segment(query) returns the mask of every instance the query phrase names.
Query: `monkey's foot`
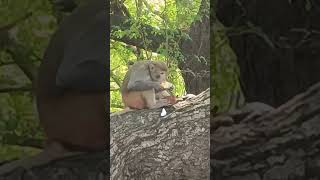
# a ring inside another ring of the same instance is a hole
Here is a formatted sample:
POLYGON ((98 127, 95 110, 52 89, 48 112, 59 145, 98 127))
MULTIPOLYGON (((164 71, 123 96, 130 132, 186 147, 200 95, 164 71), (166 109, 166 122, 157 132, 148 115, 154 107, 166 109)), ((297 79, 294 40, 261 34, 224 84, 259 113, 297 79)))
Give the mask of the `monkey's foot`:
POLYGON ((134 111, 134 110, 128 107, 125 108, 125 110, 124 108, 122 112, 127 112, 134 111))
POLYGON ((121 111, 112 113, 111 116, 124 114, 124 113, 133 111, 135 110, 128 107, 126 108, 121 111))

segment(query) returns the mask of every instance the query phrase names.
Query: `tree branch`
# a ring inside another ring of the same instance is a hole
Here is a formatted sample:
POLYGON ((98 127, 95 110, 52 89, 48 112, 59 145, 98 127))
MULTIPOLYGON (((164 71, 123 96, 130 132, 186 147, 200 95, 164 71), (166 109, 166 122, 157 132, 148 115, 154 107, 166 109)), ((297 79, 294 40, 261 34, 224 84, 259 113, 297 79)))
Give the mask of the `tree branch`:
POLYGON ((11 133, 10 134, 6 134, 2 136, 1 143, 4 144, 11 145, 15 145, 27 147, 32 147, 36 148, 41 149, 44 147, 44 140, 42 139, 36 139, 23 136, 19 136, 15 134, 11 133))
MULTIPOLYGON (((151 33, 153 29, 153 27, 148 25, 143 25, 142 27, 144 28, 147 33, 146 35, 146 39, 150 40, 150 44, 148 44, 148 49, 154 51, 152 52, 156 52, 162 42, 165 42, 165 36, 163 35, 152 35, 151 33)), ((123 16, 115 15, 111 15, 110 19, 111 29, 112 31, 119 30, 120 30, 124 31, 130 29, 132 22, 130 19, 123 16)), ((145 47, 142 38, 132 38, 128 36, 125 36, 120 38, 111 33, 111 38, 114 40, 119 41, 144 49, 145 47)))
POLYGON ((161 109, 135 111, 131 112, 119 112, 111 114, 110 127, 112 140, 111 145, 111 178, 116 179, 208 179, 209 173, 209 118, 210 108, 209 89, 192 99, 180 102, 173 107, 166 107, 167 115, 160 117, 161 109))
MULTIPOLYGON (((116 3, 111 3, 111 8, 110 21, 111 29, 112 31, 119 30, 125 31, 126 30, 130 29, 133 22, 130 18, 126 16, 122 13, 121 14, 122 10, 116 3)), ((153 34, 151 33, 155 30, 152 26, 144 24, 140 26, 142 31, 146 32, 146 33, 144 38, 150 40, 150 44, 148 44, 148 50, 150 50, 154 52, 156 52, 159 47, 162 43, 166 41, 166 38, 164 34, 153 34)), ((120 37, 122 38, 116 37, 112 32, 111 35, 111 39, 123 42, 127 44, 135 46, 142 49, 145 49, 145 45, 142 38, 132 38, 128 36, 120 37)), ((170 34, 177 35, 177 36, 181 35, 181 31, 177 31, 167 30, 169 35, 170 34)))
POLYGON ((31 91, 33 90, 31 85, 27 86, 5 86, 1 85, 0 88, 0 93, 7 93, 19 91, 31 91))
POLYGON ((305 92, 296 96, 288 102, 276 109, 266 108, 260 105, 246 106, 241 109, 216 116, 211 119, 211 156, 212 178, 217 180, 234 179, 298 179, 318 179, 320 168, 314 163, 320 161, 320 151, 318 147, 320 140, 320 123, 319 119, 320 115, 320 82, 310 88, 305 92))
POLYGON ((24 73, 31 81, 32 82, 36 79, 37 73, 37 67, 32 63, 33 61, 29 59, 30 57, 34 56, 34 55, 33 51, 29 48, 17 43, 12 41, 7 47, 7 51, 12 57, 15 62, 24 73))
POLYGON ((110 71, 110 75, 114 81, 118 86, 119 87, 123 86, 122 85, 121 81, 122 82, 113 72, 114 71, 110 71))
POLYGON ((20 44, 16 43, 15 40, 10 37, 9 36, 9 31, 14 27, 20 22, 23 21, 32 16, 32 15, 31 11, 20 18, 0 28, 0 43, 3 48, 13 57, 13 59, 16 63, 31 81, 32 81, 32 83, 36 76, 36 70, 37 68, 31 63, 26 60, 32 56, 36 57, 34 53, 29 48, 25 47, 20 44))
MULTIPOLYGON (((5 167, 1 166, 0 169, 0 179, 13 180, 21 179, 38 180, 46 180, 69 179, 86 180, 90 179, 99 180, 104 180, 109 179, 109 157, 109 151, 106 152, 84 153, 79 155, 75 155, 63 157, 36 165, 37 166, 25 167, 17 166, 17 168, 5 173, 1 171, 1 168, 5 169, 5 167)), ((38 160, 34 157, 30 157, 28 160, 32 161, 38 160)), ((4 165, 4 166, 12 164, 16 162, 11 162, 9 163, 4 165)))

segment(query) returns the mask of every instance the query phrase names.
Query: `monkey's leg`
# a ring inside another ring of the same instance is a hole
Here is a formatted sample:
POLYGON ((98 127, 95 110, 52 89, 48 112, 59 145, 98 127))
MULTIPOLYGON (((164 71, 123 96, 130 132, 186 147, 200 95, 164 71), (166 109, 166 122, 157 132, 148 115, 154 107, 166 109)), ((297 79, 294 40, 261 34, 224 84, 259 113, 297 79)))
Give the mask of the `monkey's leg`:
POLYGON ((129 92, 122 95, 122 99, 125 105, 125 111, 129 110, 128 108, 132 109, 130 110, 144 109, 146 105, 145 102, 144 98, 142 96, 141 91, 131 91, 133 92, 129 92))
POLYGON ((157 102, 156 100, 155 93, 154 89, 146 91, 144 91, 142 93, 142 95, 145 101, 148 108, 149 109, 155 109, 169 105, 169 104, 166 99, 161 99, 157 102))

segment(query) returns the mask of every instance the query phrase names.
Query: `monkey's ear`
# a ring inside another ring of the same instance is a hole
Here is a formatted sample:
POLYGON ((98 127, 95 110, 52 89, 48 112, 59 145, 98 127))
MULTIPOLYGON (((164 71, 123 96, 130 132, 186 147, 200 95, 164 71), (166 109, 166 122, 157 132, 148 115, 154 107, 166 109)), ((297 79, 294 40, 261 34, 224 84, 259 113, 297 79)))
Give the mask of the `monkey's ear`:
POLYGON ((134 62, 130 60, 127 62, 128 67, 129 66, 130 66, 134 64, 134 62))
POLYGON ((153 63, 149 63, 148 66, 150 71, 153 71, 155 69, 155 65, 153 63))

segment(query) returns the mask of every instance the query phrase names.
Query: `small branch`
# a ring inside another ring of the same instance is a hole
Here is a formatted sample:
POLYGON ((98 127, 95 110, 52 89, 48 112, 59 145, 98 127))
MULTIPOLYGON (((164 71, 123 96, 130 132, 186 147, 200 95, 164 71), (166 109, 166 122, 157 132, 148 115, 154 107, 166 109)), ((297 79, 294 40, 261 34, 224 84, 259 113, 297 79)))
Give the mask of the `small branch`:
MULTIPOLYGON (((152 26, 144 24, 141 24, 141 28, 145 33, 144 39, 147 39, 151 41, 148 45, 148 49, 147 50, 151 51, 156 52, 162 43, 166 41, 166 37, 164 35, 160 34, 153 34, 151 33, 155 30, 152 26)), ((116 14, 118 15, 111 14, 110 17, 111 31, 115 31, 120 30, 124 31, 130 29, 131 26, 133 22, 132 23, 131 19, 121 15, 116 14)), ((111 37, 109 37, 113 40, 120 41, 130 45, 136 46, 138 48, 144 49, 146 48, 142 38, 132 38, 128 36, 118 37, 111 33, 111 37)), ((173 30, 168 30, 168 34, 171 34, 178 38, 181 33, 180 31, 176 32, 177 31, 171 32, 173 30)))
POLYGON ((27 13, 23 16, 8 24, 4 26, 0 27, 0 33, 6 33, 11 29, 17 25, 19 23, 27 19, 32 16, 32 12, 29 12, 27 13))
POLYGON ((28 91, 32 91, 32 87, 30 84, 30 86, 14 87, 0 87, 0 93, 7 93, 16 92, 23 91, 21 92, 28 91))
POLYGON ((114 71, 110 71, 110 75, 116 84, 120 87, 121 87, 121 83, 122 84, 120 79, 112 72, 114 71))
POLYGON ((112 102, 111 107, 115 108, 119 108, 123 109, 124 107, 118 104, 113 104, 112 102))
POLYGON ((15 134, 6 134, 2 137, 2 141, 1 143, 9 145, 15 145, 27 147, 31 147, 41 149, 44 147, 44 140, 40 139, 36 139, 28 137, 23 136, 19 136, 15 134))
POLYGON ((5 66, 15 64, 15 62, 0 62, 0 66, 5 66))
POLYGON ((251 23, 248 23, 248 26, 239 27, 238 29, 234 28, 227 28, 227 34, 229 37, 233 36, 248 35, 246 34, 252 35, 256 35, 256 36, 261 38, 270 48, 274 49, 275 47, 272 41, 269 37, 261 28, 256 26, 251 23))
POLYGON ((162 18, 162 13, 161 13, 158 11, 153 11, 151 7, 146 0, 142 0, 142 1, 149 11, 156 15, 157 15, 162 18))
POLYGON ((131 18, 131 15, 129 11, 124 4, 124 2, 122 2, 118 1, 118 6, 120 10, 121 8, 121 10, 124 14, 126 16, 130 18, 131 18))
POLYGON ((110 91, 119 91, 121 89, 119 88, 111 88, 110 91))
POLYGON ((13 59, 19 67, 32 82, 34 81, 37 75, 37 67, 33 64, 32 63, 33 61, 27 59, 29 58, 33 56, 34 56, 34 54, 32 50, 20 44, 13 42, 12 41, 7 49, 6 49, 8 53, 12 56, 13 59))

